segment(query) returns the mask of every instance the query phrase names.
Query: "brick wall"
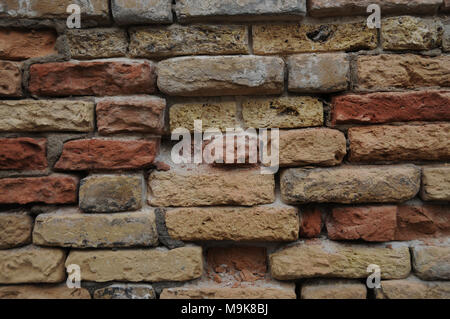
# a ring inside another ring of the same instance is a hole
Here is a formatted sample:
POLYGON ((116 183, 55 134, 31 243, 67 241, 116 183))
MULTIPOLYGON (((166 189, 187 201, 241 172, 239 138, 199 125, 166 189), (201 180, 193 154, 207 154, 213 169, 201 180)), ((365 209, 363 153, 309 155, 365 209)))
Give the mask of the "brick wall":
POLYGON ((315 0, 244 0, 150 0, 28 1, 0 0, 0 298, 396 298, 450 298, 450 44, 450 2, 446 0, 385 1, 315 0), (258 165, 175 164, 171 158, 171 131, 181 126, 193 132, 194 120, 203 120, 203 128, 280 128, 280 172, 262 175, 258 165), (82 5, 81 29, 66 28, 66 7, 73 2, 82 5), (371 3, 382 6, 382 29, 368 29, 366 8, 371 3), (67 288, 67 270, 72 264, 81 268, 82 289, 67 288), (368 265, 380 266, 382 289, 367 289, 368 265))

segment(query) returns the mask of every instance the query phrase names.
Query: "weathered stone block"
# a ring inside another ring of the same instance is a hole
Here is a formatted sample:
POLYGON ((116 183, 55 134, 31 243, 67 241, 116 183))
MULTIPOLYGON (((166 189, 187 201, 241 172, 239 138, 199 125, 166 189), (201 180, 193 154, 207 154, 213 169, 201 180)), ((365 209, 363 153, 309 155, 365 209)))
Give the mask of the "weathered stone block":
POLYGON ((339 51, 356 51, 366 49, 373 49, 377 47, 377 33, 376 29, 368 29, 366 22, 359 22, 355 23, 329 24, 260 24, 253 26, 253 49, 255 54, 284 54, 339 51))
MULTIPOLYGON (((0 29, 0 59, 11 60, 24 60, 32 58, 41 57, 57 53, 55 48, 56 42, 56 33, 52 30, 30 30, 8 29, 0 29)), ((0 9, 0 15, 1 13, 1 7, 0 9)))
POLYGON ((128 43, 127 34, 125 30, 114 28, 96 28, 92 29, 76 29, 68 30, 67 35, 67 39, 70 50, 71 57, 74 59, 93 59, 104 58, 121 57, 127 55, 128 43))
POLYGON ((420 187, 420 169, 411 165, 406 166, 391 166, 375 167, 347 166, 335 168, 313 169, 288 169, 281 173, 281 193, 284 201, 291 204, 316 202, 323 203, 329 202, 338 203, 366 203, 401 202, 414 198, 418 192, 420 187))
POLYGON ((200 20, 231 19, 241 19, 245 21, 249 19, 285 19, 289 18, 296 19, 300 16, 304 15, 306 11, 306 0, 287 0, 282 2, 274 0, 261 1, 257 0, 244 0, 237 2, 234 0, 205 0, 201 2, 194 0, 178 0, 175 7, 176 14, 179 21, 184 22, 200 20))
POLYGON ((350 145, 350 161, 355 162, 399 161, 412 161, 416 160, 431 161, 443 161, 450 160, 450 124, 428 124, 426 125, 377 126, 359 127, 350 128, 348 134, 350 145))
POLYGON ((407 246, 395 247, 390 248, 382 246, 354 245, 342 244, 326 240, 311 240, 300 242, 294 246, 283 249, 275 253, 270 255, 271 272, 273 277, 280 280, 291 280, 303 278, 316 278, 323 277, 346 278, 367 278, 367 267, 371 264, 375 264, 380 266, 382 279, 399 279, 406 278, 409 274, 411 270, 410 254, 407 246))
POLYGON ((418 244, 412 246, 411 250, 413 267, 415 275, 424 280, 450 280, 450 246, 436 246, 424 244, 418 244))
POLYGON ((387 18, 382 20, 381 37, 382 41, 382 45, 385 50, 430 50, 440 46, 442 42, 443 26, 440 20, 434 19, 426 19, 409 16, 402 16, 400 17, 387 18))
POLYGON ((172 0, 111 0, 111 10, 115 22, 120 25, 139 24, 162 23, 170 23, 173 21, 172 12, 172 0))
POLYGON ((283 206, 259 206, 251 208, 231 207, 197 208, 181 208, 170 210, 166 213, 166 217, 165 221, 169 233, 172 238, 187 241, 209 240, 252 241, 295 241, 298 237, 299 222, 298 219, 297 209, 293 207, 283 206))
POLYGON ((0 102, 0 131, 17 132, 38 132, 59 131, 88 132, 94 130, 94 103, 80 100, 4 100, 0 102))
POLYGON ((248 54, 248 32, 246 26, 234 25, 202 25, 198 24, 188 26, 176 25, 172 25, 168 27, 142 27, 131 29, 130 34, 130 55, 135 57, 160 58, 187 55, 217 55, 248 54))
POLYGON ((93 213, 111 213, 137 210, 142 207, 142 196, 144 182, 142 176, 108 175, 94 175, 81 180, 80 184, 79 201, 80 209, 86 212, 93 213))
POLYGON ((152 206, 201 206, 234 205, 251 206, 259 204, 268 204, 274 202, 275 198, 275 183, 273 175, 261 174, 259 170, 233 170, 205 169, 205 170, 178 172, 171 171, 165 172, 154 171, 149 178, 149 185, 150 189, 149 202, 152 206))
POLYGON ((173 281, 177 282, 190 280, 198 278, 202 275, 203 269, 203 259, 201 247, 188 246, 186 247, 169 250, 163 248, 151 249, 141 249, 119 250, 114 251, 108 250, 94 250, 80 251, 72 250, 69 255, 66 261, 66 267, 71 264, 76 264, 81 267, 82 279, 87 281, 104 282, 112 281, 145 282, 173 281))
POLYGON ((282 129, 308 127, 313 126, 322 126, 324 121, 323 104, 319 99, 310 97, 303 97, 291 96, 293 97, 261 98, 246 98, 242 103, 242 111, 244 123, 247 127, 260 128, 278 128, 282 129))
POLYGON ((127 96, 123 97, 100 98, 96 100, 96 107, 97 123, 98 129, 101 134, 128 133, 133 133, 137 132, 144 133, 161 133, 164 129, 164 122, 166 103, 165 99, 154 96, 127 96))
POLYGON ((421 196, 422 199, 432 201, 432 200, 439 201, 450 201, 450 166, 442 166, 440 167, 425 167, 423 170, 421 196))
POLYGON ((4 61, 0 61, 0 96, 15 97, 19 97, 23 95, 22 90, 22 78, 21 63, 17 62, 4 61))
POLYGON ((8 249, 16 247, 25 245, 31 243, 31 234, 33 227, 33 219, 25 212, 9 212, 3 213, 3 211, 0 215, 0 249, 8 249))
POLYGON ((421 88, 430 87, 450 87, 450 56, 443 55, 436 57, 431 57, 409 54, 384 54, 375 56, 367 55, 360 55, 357 59, 357 78, 359 90, 374 90, 379 91, 384 90, 421 88))
POLYGON ((334 166, 340 164, 346 154, 346 139, 344 134, 339 131, 326 128, 313 128, 311 129, 305 129, 280 131, 279 142, 279 162, 281 167, 314 165, 325 166, 334 166))
POLYGON ((237 107, 236 102, 232 101, 210 101, 203 103, 185 103, 172 105, 170 109, 170 130, 173 131, 178 128, 185 128, 193 132, 194 130, 194 120, 202 120, 202 129, 205 130, 211 128, 216 128, 224 131, 228 128, 234 128, 238 127, 237 112, 237 107))
POLYGON ((64 263, 65 257, 65 253, 63 249, 47 248, 43 248, 30 245, 22 248, 11 249, 7 250, 0 250, 0 269, 3 269, 0 273, 0 284, 35 283, 56 283, 64 281, 65 277, 64 263))
POLYGON ((40 214, 36 219, 33 234, 33 244, 43 246, 68 247, 78 248, 125 247, 145 246, 149 247, 158 245, 158 236, 156 228, 155 216, 153 210, 144 210, 133 213, 103 214, 83 214, 75 208, 70 209, 62 209, 53 213, 40 214))
POLYGON ((163 61, 158 64, 158 87, 164 93, 169 95, 188 96, 211 96, 234 95, 269 94, 277 94, 282 93, 284 84, 284 62, 281 58, 275 57, 245 56, 216 56, 212 57, 204 56, 196 57, 183 57, 170 59, 163 61))
POLYGON ((290 56, 287 61, 289 76, 289 91, 293 92, 308 93, 329 93, 347 90, 348 87, 350 64, 346 54, 340 53, 325 53, 321 54, 307 54, 290 56))

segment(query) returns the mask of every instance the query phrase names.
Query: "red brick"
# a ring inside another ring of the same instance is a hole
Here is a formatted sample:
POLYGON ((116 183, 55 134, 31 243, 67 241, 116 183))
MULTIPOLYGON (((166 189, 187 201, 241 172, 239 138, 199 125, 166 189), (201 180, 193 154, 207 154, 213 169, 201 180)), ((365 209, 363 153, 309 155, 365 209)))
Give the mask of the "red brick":
POLYGON ((397 220, 397 227, 395 236, 395 240, 412 240, 439 237, 448 237, 450 234, 450 206, 446 205, 425 205, 418 204, 414 205, 402 205, 398 207, 397 220))
POLYGON ((441 121, 450 120, 450 91, 421 91, 419 92, 395 92, 364 94, 350 94, 334 97, 332 101, 332 125, 341 124, 355 124, 378 123, 418 121, 441 121))
POLYGON ((252 282, 263 279, 265 277, 267 268, 266 259, 266 249, 262 247, 218 247, 214 248, 210 248, 207 253, 207 275, 213 280, 220 283, 223 276, 228 281, 234 282, 234 288, 238 287, 241 282, 252 282), (229 277, 235 278, 230 280, 229 277))
POLYGON ((18 138, 5 138, 0 140, 0 169, 11 170, 41 170, 47 168, 46 149, 46 139, 18 138))
POLYGON ((105 98, 98 101, 96 107, 98 131, 102 134, 124 133, 131 132, 156 133, 161 133, 164 128, 164 113, 166 105, 166 101, 158 97, 150 96, 136 96, 134 97, 123 97, 105 98))
POLYGON ((105 60, 103 61, 81 62, 63 62, 57 63, 35 64, 30 67, 30 80, 29 89, 32 94, 44 96, 98 95, 96 96, 111 95, 120 95, 146 93, 152 93, 156 91, 156 77, 154 65, 148 62, 128 60, 105 60))
POLYGON ((42 177, 10 178, 0 179, 0 204, 24 204, 33 203, 58 204, 62 204, 77 203, 77 198, 78 178, 72 176, 60 175, 51 175, 53 176, 42 177))
POLYGON ((77 140, 64 143, 63 152, 59 160, 55 165, 55 169, 70 170, 109 169, 136 169, 145 167, 152 164, 157 153, 159 144, 157 140, 151 140, 147 141, 141 140, 126 141, 114 140, 87 139, 85 140, 77 140))
POLYGON ((333 209, 326 222, 328 237, 333 240, 356 240, 361 239, 366 241, 377 242, 389 241, 394 240, 396 227, 396 222, 397 206, 366 206, 364 207, 337 207, 333 209))
POLYGON ((56 33, 52 30, 20 30, 0 29, 0 59, 15 60, 25 60, 31 58, 40 57, 56 53, 55 47, 56 43, 56 33))
POLYGON ((321 232, 323 224, 322 219, 322 213, 319 208, 315 207, 308 207, 304 209, 301 209, 300 220, 300 237, 305 238, 314 238, 319 236, 321 232))
POLYGON ((21 63, 16 62, 4 61, 0 61, 0 96, 17 97, 22 96, 22 82, 21 63))

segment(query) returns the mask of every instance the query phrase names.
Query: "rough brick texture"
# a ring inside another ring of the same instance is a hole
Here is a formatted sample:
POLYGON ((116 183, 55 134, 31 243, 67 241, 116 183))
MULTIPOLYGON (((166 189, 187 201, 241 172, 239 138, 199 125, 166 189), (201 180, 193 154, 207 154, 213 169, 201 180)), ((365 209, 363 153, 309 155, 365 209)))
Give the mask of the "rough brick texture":
POLYGON ((383 48, 387 50, 429 50, 440 46, 442 39, 443 27, 440 21, 441 20, 416 18, 417 17, 404 16, 384 19, 383 24, 381 35, 383 48))
POLYGON ((188 241, 208 240, 253 241, 292 241, 298 239, 299 224, 297 211, 294 207, 258 206, 260 207, 246 208, 217 207, 215 208, 180 208, 168 211, 165 219, 169 234, 173 238, 188 241))
POLYGON ((312 16, 321 17, 325 17, 347 15, 366 15, 367 7, 371 4, 376 4, 380 5, 382 12, 386 14, 432 14, 437 11, 442 2, 441 0, 356 0, 310 0, 309 12, 312 16))
POLYGON ((289 91, 304 93, 329 93, 347 90, 350 65, 346 54, 338 53, 323 53, 325 54, 298 55, 292 56, 287 60, 289 76, 289 91))
POLYGON ((422 199, 426 200, 435 201, 450 201, 450 166, 444 166, 442 167, 427 167, 423 169, 423 180, 422 184, 421 195, 422 199))
POLYGON ((365 286, 357 281, 345 280, 322 280, 318 281, 309 281, 302 285, 301 290, 301 298, 304 299, 366 299, 367 295, 367 290, 365 286))
POLYGON ((397 223, 397 210, 396 206, 365 206, 363 207, 338 207, 333 209, 326 223, 328 237, 333 240, 353 240, 362 239, 366 241, 370 241, 381 242, 394 240, 397 223))
POLYGON ((31 243, 31 234, 33 226, 33 219, 26 212, 22 211, 23 212, 16 212, 4 213, 0 214, 0 249, 8 249, 21 246, 31 243))
POLYGON ((247 28, 242 25, 204 25, 200 24, 191 26, 172 25, 168 27, 150 27, 132 29, 131 33, 130 48, 131 56, 138 57, 159 58, 166 57, 188 55, 201 55, 199 54, 212 55, 243 54, 248 53, 248 39, 247 28))
POLYGON ((153 172, 149 178, 149 185, 150 189, 149 202, 152 206, 189 206, 237 205, 250 206, 258 204, 267 204, 272 203, 275 199, 275 184, 273 175, 262 175, 259 170, 240 170, 230 171, 217 169, 194 172, 190 171, 184 172, 153 172))
POLYGON ((55 168, 63 170, 77 170, 100 169, 138 169, 150 165, 153 161, 158 150, 158 141, 152 141, 137 140, 133 141, 111 140, 90 139, 86 140, 77 140, 68 142, 64 144, 63 152, 58 162, 56 163, 55 168))
POLYGON ((194 120, 202 120, 202 129, 205 130, 212 128, 224 131, 228 128, 238 127, 238 122, 236 117, 237 109, 236 101, 208 101, 204 103, 185 103, 172 105, 170 109, 170 128, 172 132, 178 128, 185 128, 192 132, 194 131, 194 120))
POLYGON ((22 77, 21 64, 17 62, 5 61, 0 61, 0 96, 13 97, 18 97, 22 96, 22 77))
POLYGON ((48 299, 52 300, 57 299, 91 299, 91 297, 88 290, 83 288, 74 288, 76 289, 69 288, 64 284, 59 285, 47 285, 43 286, 27 285, 22 285, 6 286, 0 287, 0 299, 48 299))
POLYGON ((0 139, 0 169, 15 170, 41 170, 47 168, 46 149, 47 142, 46 139, 18 138, 11 138, 9 139, 0 139))
POLYGON ((95 28, 93 29, 72 29, 68 31, 67 38, 71 56, 74 59, 89 59, 108 58, 126 56, 128 44, 127 41, 127 35, 125 31, 120 29, 100 28, 95 28))
POLYGON ((448 299, 450 294, 450 282, 446 281, 423 281, 413 276, 411 276, 406 279, 398 280, 391 280, 381 281, 381 289, 376 289, 376 298, 379 299, 448 299))
POLYGON ((35 283, 56 283, 64 281, 65 277, 64 263, 65 257, 65 253, 63 249, 49 248, 44 248, 30 245, 22 248, 11 249, 7 250, 0 250, 0 267, 2 271, 0 275, 0 284, 35 283), (14 267, 9 266, 13 263, 14 267))
POLYGON ((42 246, 85 248, 118 247, 148 246, 155 246, 158 242, 158 238, 156 230, 155 216, 152 210, 146 210, 141 212, 112 214, 85 214, 75 209, 63 209, 52 213, 40 214, 36 219, 33 234, 33 244, 42 246))
POLYGON ((25 204, 39 202, 39 203, 54 204, 67 204, 76 202, 77 196, 78 179, 72 176, 58 175, 53 175, 46 177, 11 178, 0 179, 0 204, 25 204))
POLYGON ((448 205, 430 204, 410 204, 408 205, 402 205, 398 206, 397 215, 397 225, 395 237, 396 240, 411 240, 423 238, 429 238, 438 237, 436 238, 448 237, 450 233, 450 209, 448 205))
POLYGON ((113 251, 109 250, 71 251, 66 261, 66 266, 72 264, 76 264, 80 265, 83 278, 88 281, 105 282, 114 280, 119 281, 140 282, 145 281, 149 282, 168 281, 185 281, 195 279, 201 276, 203 269, 203 264, 202 249, 199 247, 189 247, 191 246, 171 250, 157 249, 141 249, 119 250, 113 251), (114 267, 111 267, 111 260, 114 260, 114 267))
POLYGON ((323 203, 329 202, 340 203, 401 202, 412 198, 418 193, 420 186, 420 171, 417 167, 411 166, 360 167, 356 166, 348 166, 344 167, 323 169, 302 169, 298 168, 285 170, 281 176, 281 191, 283 200, 289 204, 314 202, 323 203))
POLYGON ((158 86, 161 91, 169 95, 190 96, 250 95, 253 94, 277 94, 282 92, 284 83, 284 63, 282 59, 275 57, 237 56, 220 56, 218 57, 185 57, 166 60, 158 64, 158 86))
POLYGON ((255 25, 253 28, 253 48, 255 54, 286 54, 316 52, 343 51, 356 51, 360 49, 374 49, 377 45, 376 33, 374 29, 370 29, 363 23, 330 24, 317 25, 313 24, 309 25, 286 24, 279 25, 275 24, 262 25, 255 25))
POLYGON ((306 127, 315 126, 321 126, 323 123, 323 104, 319 99, 308 97, 296 97, 269 98, 251 98, 245 99, 242 105, 242 115, 246 126, 257 128, 276 128, 285 129, 306 127))
POLYGON ((410 54, 399 55, 387 54, 382 55, 368 56, 360 56, 357 58, 358 78, 358 82, 360 90, 372 90, 409 89, 431 87, 450 87, 450 81, 449 75, 450 71, 450 56, 429 57, 410 54))
POLYGON ((32 30, 31 32, 27 31, 10 29, 0 29, 0 59, 13 60, 25 60, 31 58, 41 57, 57 53, 56 52, 55 48, 56 40, 56 35, 54 31, 46 31, 32 30))
POLYGON ((314 129, 296 130, 282 131, 280 134, 279 146, 280 150, 279 158, 280 162, 280 166, 303 166, 307 165, 330 166, 334 166, 340 164, 346 153, 346 140, 344 134, 336 130, 315 128, 314 129))
POLYGON ((349 94, 333 97, 332 104, 332 124, 367 124, 397 122, 418 121, 435 121, 450 120, 450 108, 447 107, 450 102, 450 92, 444 91, 425 91, 421 92, 395 92, 385 93, 359 94, 349 94))
POLYGON ((88 132, 93 130, 94 126, 94 103, 80 100, 4 100, 0 102, 0 131, 21 132, 49 132, 53 131, 60 132, 88 132))
POLYGON ((203 3, 193 0, 181 0, 176 3, 175 11, 179 21, 212 20, 223 17, 247 20, 252 19, 276 18, 285 19, 290 17, 295 18, 305 14, 306 10, 306 0, 289 0, 281 2, 274 0, 268 0, 263 2, 252 0, 245 0, 237 2, 233 0, 207 0, 203 3))
POLYGON ((158 97, 148 96, 133 96, 131 97, 120 97, 102 98, 97 100, 96 109, 98 131, 102 134, 127 133, 159 133, 163 131, 164 125, 166 101, 158 97))
POLYGON ((350 142, 350 161, 357 162, 396 161, 412 161, 416 160, 433 161, 445 161, 450 160, 450 124, 430 124, 421 126, 410 125, 394 126, 375 126, 352 128, 349 130, 348 135, 350 142))
POLYGON ((424 280, 450 280, 450 270, 448 266, 450 259, 450 247, 447 245, 443 246, 423 245, 419 244, 413 246, 411 251, 412 255, 412 261, 414 272, 418 277, 424 280))
POLYGON ((125 60, 116 60, 108 61, 82 62, 70 62, 35 64, 30 67, 30 82, 29 89, 32 94, 43 96, 97 95, 95 96, 130 94, 141 94, 154 93, 156 89, 156 78, 154 66, 148 62, 125 60))
POLYGON ((111 175, 103 175, 97 176, 93 175, 81 180, 79 194, 79 205, 81 210, 92 213, 110 213, 128 211, 132 211, 142 208, 142 203, 143 181, 141 176, 111 175))
POLYGON ((168 23, 172 22, 171 0, 111 0, 111 10, 115 22, 122 25, 133 24, 143 24, 164 23, 168 23))
POLYGON ((371 264, 376 264, 380 266, 382 270, 381 275, 383 279, 401 279, 406 277, 410 273, 411 267, 409 250, 407 246, 395 248, 383 247, 375 247, 360 245, 351 245, 339 244, 331 241, 317 240, 312 240, 301 242, 294 246, 280 250, 270 256, 271 273, 274 278, 282 280, 288 280, 304 278, 321 277, 354 278, 367 278, 367 267, 371 264))

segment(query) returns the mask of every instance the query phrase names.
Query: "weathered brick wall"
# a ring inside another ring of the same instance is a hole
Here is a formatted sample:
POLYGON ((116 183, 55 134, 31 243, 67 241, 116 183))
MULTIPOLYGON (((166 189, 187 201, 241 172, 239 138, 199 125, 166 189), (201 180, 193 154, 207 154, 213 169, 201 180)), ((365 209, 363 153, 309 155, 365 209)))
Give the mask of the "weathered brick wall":
POLYGON ((288 0, 175 0, 57 0, 0 0, 0 298, 337 298, 450 298, 450 15, 449 0, 288 0), (280 128, 280 172, 262 175, 258 166, 173 164, 170 131, 182 126, 193 132, 195 120, 203 120, 203 128, 280 128), (74 2, 82 5, 81 29, 66 28, 66 7, 74 2), (371 29, 366 25, 368 4, 380 4, 383 17, 381 29, 371 29), (367 267, 372 264, 380 266, 382 289, 374 291, 366 287, 367 267), (65 285, 69 265, 79 265, 83 289, 70 289, 65 285))

